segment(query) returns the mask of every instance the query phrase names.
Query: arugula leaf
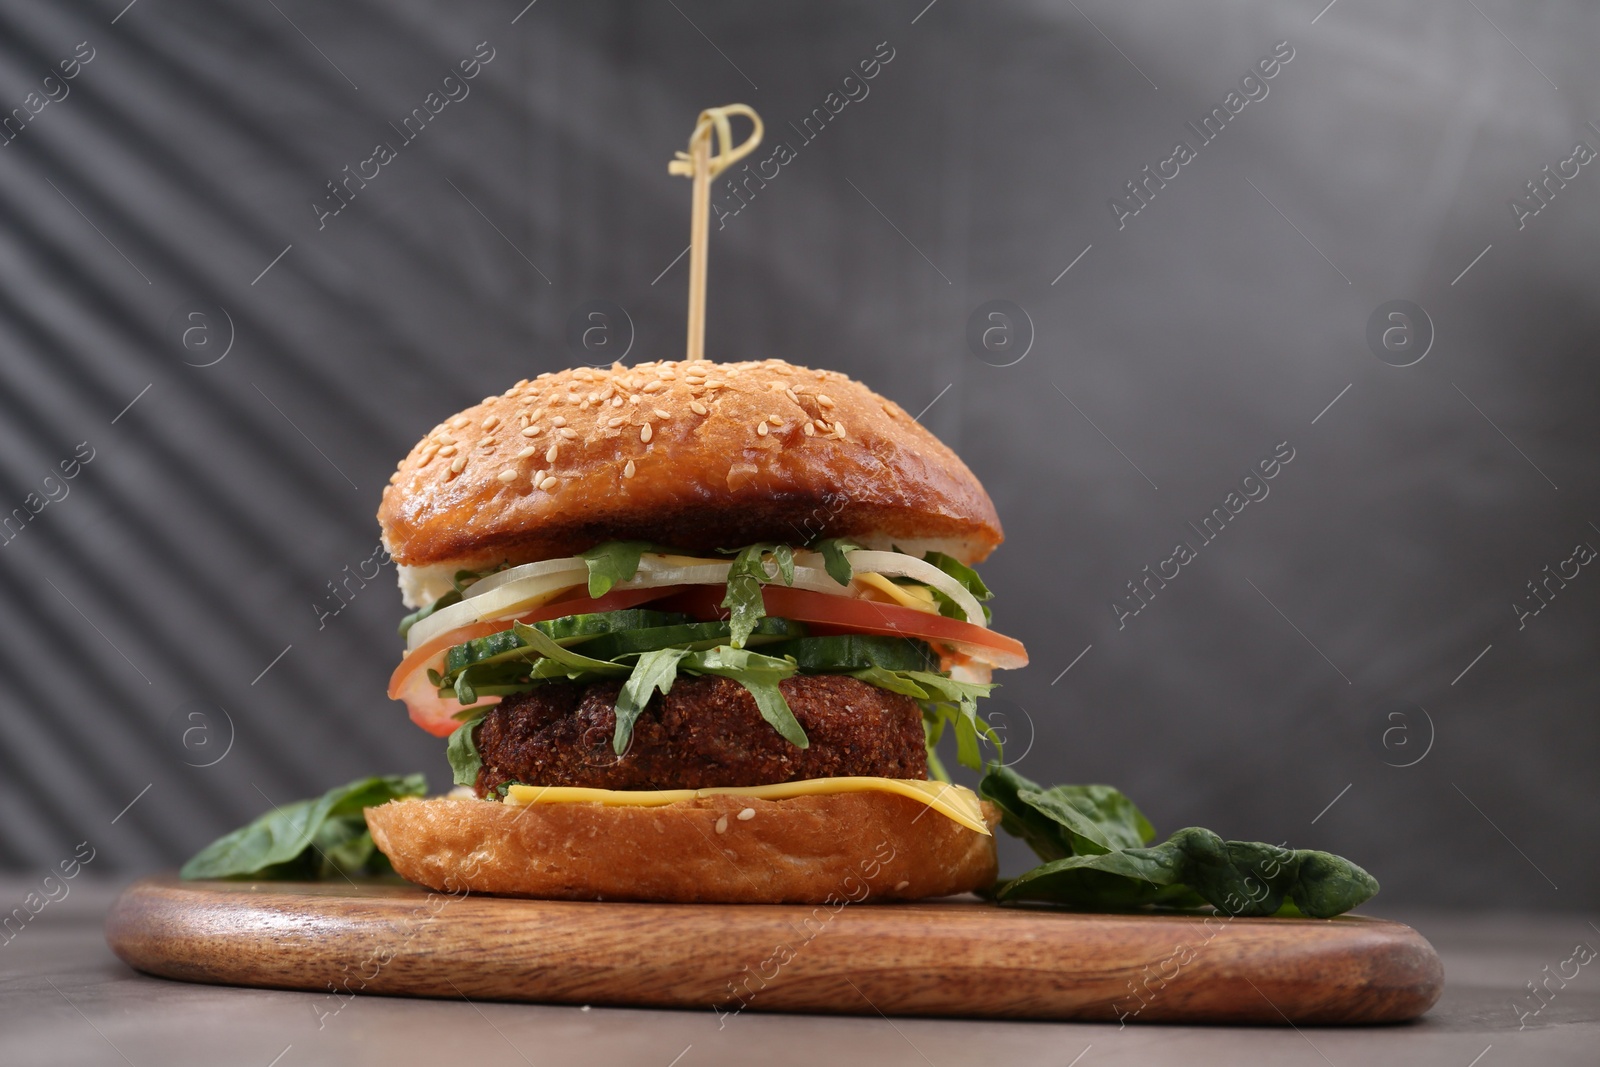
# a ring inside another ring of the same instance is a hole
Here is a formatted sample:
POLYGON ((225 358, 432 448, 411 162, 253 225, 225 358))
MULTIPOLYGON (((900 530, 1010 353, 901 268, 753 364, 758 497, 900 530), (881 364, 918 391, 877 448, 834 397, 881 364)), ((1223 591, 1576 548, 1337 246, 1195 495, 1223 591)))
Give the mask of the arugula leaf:
POLYGON ((779 575, 786 585, 792 585, 794 577, 793 549, 785 544, 758 542, 739 550, 729 569, 725 598, 721 605, 730 611, 731 645, 734 649, 742 649, 758 621, 766 615, 761 586, 776 580, 766 567, 765 555, 774 555, 779 575))
POLYGON ((751 693, 763 718, 782 736, 801 749, 809 747, 809 741, 778 686, 779 681, 796 673, 797 667, 793 660, 766 656, 729 646, 719 646, 712 649, 692 653, 682 659, 680 666, 695 673, 718 675, 736 680, 751 693))
POLYGON ((613 741, 614 752, 620 756, 625 753, 630 742, 635 721, 658 689, 665 697, 675 680, 679 662, 690 654, 690 649, 666 648, 645 653, 639 657, 615 702, 615 725, 613 741))
POLYGON ((453 688, 455 698, 460 704, 469 705, 475 703, 477 699, 477 694, 469 679, 469 671, 464 670, 456 676, 453 688))
POLYGON ((485 708, 467 716, 456 715, 463 724, 448 736, 446 755, 453 772, 453 784, 460 786, 474 786, 482 764, 475 737, 477 727, 490 709, 485 708))
MULTIPOLYGON (((513 623, 512 628, 518 639, 558 668, 547 668, 542 677, 551 677, 563 674, 572 677, 585 673, 612 675, 629 672, 630 668, 626 665, 584 656, 560 645, 538 628, 518 621, 513 623)), ((538 671, 540 665, 536 663, 533 668, 538 671)))
POLYGON ((1196 907, 1209 904, 1231 915, 1303 914, 1324 919, 1352 909, 1376 893, 1379 885, 1365 870, 1338 856, 1313 850, 1292 850, 1260 842, 1225 841, 1210 831, 1193 827, 1181 829, 1160 845, 1142 847, 1155 838, 1154 828, 1128 797, 1108 786, 1059 786, 1046 790, 1011 769, 993 764, 980 785, 980 793, 1003 810, 1002 827, 1027 842, 1045 863, 999 887, 995 896, 1002 901, 1043 901, 1081 908, 1126 908, 1153 904, 1171 907, 1196 907))
POLYGON ((853 577, 853 568, 848 559, 848 553, 859 549, 860 546, 841 538, 829 538, 818 542, 812 547, 823 556, 825 568, 830 577, 843 587, 849 585, 853 577))
POLYGON ((614 541, 600 544, 580 554, 588 568, 588 593, 591 598, 598 598, 606 594, 615 584, 629 582, 637 572, 642 554, 657 548, 649 541, 614 541))
POLYGON ((918 700, 927 700, 929 696, 928 692, 907 676, 907 672, 894 671, 875 666, 854 671, 846 672, 852 677, 883 689, 918 700))
POLYGON ((297 801, 268 811, 251 823, 222 836, 191 858, 179 872, 184 879, 248 876, 266 878, 326 877, 334 873, 371 873, 377 862, 372 851, 356 839, 366 832, 362 811, 397 798, 423 796, 427 787, 424 775, 366 777, 332 789, 318 798, 297 801), (356 867, 345 865, 361 857, 356 867), (314 853, 313 846, 322 849, 322 854, 314 853))
MULTIPOLYGON (((957 581, 980 602, 986 623, 992 622, 992 611, 982 602, 992 599, 993 595, 974 569, 946 554, 930 550, 924 557, 925 561, 932 564, 957 581)), ((950 597, 930 587, 941 609, 941 615, 966 621, 966 614, 950 597)))

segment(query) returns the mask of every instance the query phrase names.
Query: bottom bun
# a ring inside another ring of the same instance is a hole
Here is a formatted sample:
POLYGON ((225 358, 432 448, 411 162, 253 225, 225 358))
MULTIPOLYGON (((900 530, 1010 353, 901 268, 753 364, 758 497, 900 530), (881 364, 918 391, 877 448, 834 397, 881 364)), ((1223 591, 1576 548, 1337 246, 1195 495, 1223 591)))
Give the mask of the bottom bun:
MULTIPOLYGON (((520 806, 468 798, 405 799, 365 810, 375 843, 402 877, 434 889, 569 900, 614 900, 677 903, 834 903, 839 901, 902 900, 951 895, 991 886, 999 873, 995 842, 906 797, 884 793, 856 792, 774 800, 718 795, 656 807, 608 806, 591 803, 555 803, 520 806)), ((999 812, 985 801, 984 812, 991 828, 998 822, 999 812)))

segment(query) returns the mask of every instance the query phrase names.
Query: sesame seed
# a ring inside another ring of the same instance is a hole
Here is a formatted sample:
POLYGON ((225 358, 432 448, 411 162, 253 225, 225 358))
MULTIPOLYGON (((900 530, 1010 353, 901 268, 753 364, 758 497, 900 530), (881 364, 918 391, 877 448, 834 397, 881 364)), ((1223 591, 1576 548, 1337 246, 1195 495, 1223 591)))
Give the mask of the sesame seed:
POLYGON ((545 460, 549 463, 555 463, 558 456, 559 443, 552 443, 545 454, 545 460))
POLYGON ((736 818, 740 821, 749 821, 755 817, 756 813, 754 807, 746 807, 737 813, 736 818))
POLYGON ((530 458, 537 453, 537 448, 533 447, 526 447, 516 454, 516 458, 519 460, 530 458))
POLYGON ((894 888, 896 892, 906 889, 910 884, 909 880, 903 880, 896 884, 894 888))
POLYGON ((452 474, 459 474, 464 468, 466 461, 466 456, 457 456, 451 463, 449 469, 452 474))
POLYGON ((653 433, 651 425, 646 423, 640 427, 640 437, 641 441, 647 443, 652 439, 653 433))
POLYGON ((846 431, 844 426, 841 422, 835 421, 833 425, 835 433, 838 438, 843 439, 847 437, 846 431))
POLYGON ((641 397, 637 394, 633 394, 628 398, 628 402, 633 405, 636 405, 640 403, 641 397))
POLYGON ((784 391, 787 397, 792 401, 798 404, 799 402, 799 398, 792 388, 785 387, 784 391))
POLYGON ((757 435, 763 437, 768 435, 769 431, 768 424, 764 421, 757 425, 757 435))
POLYGON ((457 450, 455 446, 452 444, 441 447, 438 451, 441 456, 449 457, 455 454, 457 450))
POLYGON ((461 429, 467 426, 471 420, 465 416, 459 416, 450 423, 451 428, 456 429, 461 429))
POLYGON ((642 392, 647 393, 653 393, 662 391, 667 388, 667 384, 659 378, 649 381, 643 388, 642 392))
POLYGON ((439 445, 446 445, 455 443, 455 439, 450 435, 446 433, 441 433, 436 435, 435 439, 439 445))
POLYGON ((491 451, 495 448, 496 444, 495 440, 491 437, 487 437, 480 440, 478 447, 480 450, 491 451))
POLYGON ((543 417, 546 412, 545 407, 540 407, 532 412, 530 417, 534 422, 543 417))
POLYGON ((576 439, 578 435, 575 429, 568 427, 564 427, 559 430, 560 436, 569 440, 576 439))
POLYGON ((769 414, 767 421, 774 426, 782 426, 782 420, 777 414, 769 414))
POLYGON ((611 400, 612 406, 619 407, 623 405, 624 399, 622 396, 618 395, 611 400))
POLYGON ((820 405, 825 408, 831 408, 835 406, 835 402, 826 394, 817 393, 817 400, 820 405))
POLYGON ((552 425, 557 428, 566 426, 567 422, 566 417, 557 415, 551 419, 552 425))
POLYGON ((607 426, 611 428, 616 428, 622 425, 627 420, 623 417, 619 416, 607 419, 607 426))
POLYGON ((629 459, 624 467, 623 474, 625 478, 631 478, 635 475, 636 468, 634 460, 629 459))
POLYGON ((715 832, 718 834, 725 834, 728 828, 728 818, 726 814, 722 814, 717 820, 715 824, 715 832))
POLYGON ((803 425, 803 431, 806 436, 815 436, 815 424, 809 421, 803 425))
POLYGON ((726 383, 722 380, 708 379, 705 383, 707 389, 716 389, 725 387, 726 383))
POLYGON ((708 411, 707 407, 698 400, 692 400, 689 405, 691 410, 695 413, 702 416, 706 415, 708 411))
POLYGON ((670 420, 671 416, 671 413, 660 408, 654 408, 654 414, 659 418, 665 420, 670 420))
POLYGON ((547 471, 540 469, 535 472, 531 478, 531 482, 534 486, 538 486, 547 476, 547 471))
POLYGON ((540 489, 547 491, 552 490, 558 483, 558 478, 553 477, 546 477, 540 484, 540 489))
POLYGON ((523 428, 521 432, 522 436, 531 438, 537 436, 542 432, 542 428, 538 425, 531 425, 523 428))
POLYGON ((491 430, 499 424, 500 420, 498 416, 494 415, 490 415, 482 421, 482 428, 486 431, 491 430))
POLYGON ((498 473, 497 478, 500 482, 508 484, 515 481, 519 475, 514 468, 507 468, 498 473))

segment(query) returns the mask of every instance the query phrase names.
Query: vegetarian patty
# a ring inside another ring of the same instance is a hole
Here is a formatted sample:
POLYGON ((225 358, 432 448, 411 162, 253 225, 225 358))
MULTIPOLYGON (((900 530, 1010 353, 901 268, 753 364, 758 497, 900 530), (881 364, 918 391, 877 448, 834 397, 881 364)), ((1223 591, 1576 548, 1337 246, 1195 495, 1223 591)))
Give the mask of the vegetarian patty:
POLYGON ((678 678, 667 695, 655 694, 636 722, 629 750, 619 758, 613 751, 614 705, 622 683, 549 683, 527 693, 508 696, 479 723, 475 738, 483 764, 475 785, 480 797, 507 783, 629 789, 657 789, 747 786, 835 776, 878 776, 906 779, 927 779, 927 761, 921 711, 912 699, 842 675, 794 676, 778 684, 810 742, 804 750, 789 743, 761 718, 753 696, 735 680, 710 675, 678 678))

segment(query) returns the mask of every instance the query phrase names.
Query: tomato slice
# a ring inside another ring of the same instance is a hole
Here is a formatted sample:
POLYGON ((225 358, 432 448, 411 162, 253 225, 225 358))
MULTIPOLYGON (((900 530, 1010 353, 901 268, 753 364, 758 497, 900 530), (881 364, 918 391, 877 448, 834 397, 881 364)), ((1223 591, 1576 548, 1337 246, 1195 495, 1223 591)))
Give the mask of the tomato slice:
MULTIPOLYGON (((513 620, 499 620, 471 624, 442 634, 406 654, 391 676, 388 697, 406 702, 413 722, 437 736, 448 736, 460 725, 451 717, 463 707, 452 698, 439 697, 427 677, 426 668, 442 668, 444 652, 457 644, 508 629, 513 620)), ((599 598, 578 595, 546 604, 535 610, 517 617, 515 621, 530 623, 571 615, 621 610, 679 593, 686 587, 670 586, 644 589, 616 589, 599 598)))
MULTIPOLYGON (((1024 646, 1015 639, 967 622, 892 604, 775 585, 763 586, 764 605, 768 615, 808 622, 816 632, 884 634, 919 638, 937 645, 945 645, 960 655, 996 668, 1014 669, 1026 666, 1029 657, 1024 646)), ((694 586, 661 605, 664 609, 681 611, 706 620, 727 618, 727 611, 720 606, 726 592, 719 586, 694 586)))

